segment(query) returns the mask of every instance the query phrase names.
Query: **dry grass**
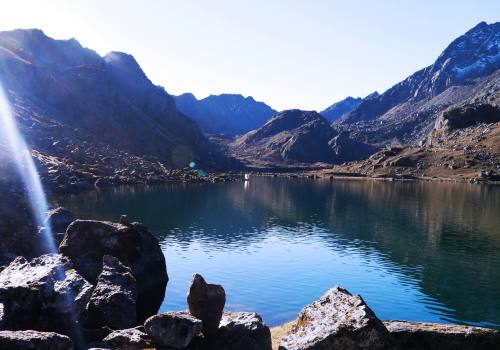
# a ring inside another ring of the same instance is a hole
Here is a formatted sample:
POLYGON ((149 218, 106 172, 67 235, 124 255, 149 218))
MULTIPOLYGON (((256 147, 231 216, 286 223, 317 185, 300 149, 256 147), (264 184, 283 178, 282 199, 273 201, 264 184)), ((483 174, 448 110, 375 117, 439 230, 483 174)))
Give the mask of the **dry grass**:
POLYGON ((292 326, 293 322, 289 322, 277 327, 271 328, 272 345, 272 349, 274 350, 278 350, 279 344, 284 335, 286 335, 290 330, 292 326))

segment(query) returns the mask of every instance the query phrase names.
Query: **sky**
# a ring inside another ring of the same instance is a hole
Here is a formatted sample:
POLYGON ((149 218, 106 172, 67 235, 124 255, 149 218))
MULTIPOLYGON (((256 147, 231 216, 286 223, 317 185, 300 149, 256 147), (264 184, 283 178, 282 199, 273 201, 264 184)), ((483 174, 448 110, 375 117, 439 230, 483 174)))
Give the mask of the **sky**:
POLYGON ((481 21, 495 22, 500 20, 500 0, 439 0, 380 0, 350 1, 292 0, 150 0, 146 1, 108 0, 1 0, 0 30, 11 30, 17 28, 39 28, 52 37, 58 39, 76 38, 81 44, 103 55, 110 51, 122 51, 132 54, 152 81, 174 95, 190 91, 198 98, 221 93, 239 93, 267 103, 277 110, 296 108, 319 111, 347 96, 365 96, 376 90, 382 92, 421 68, 431 64, 450 42, 481 21))

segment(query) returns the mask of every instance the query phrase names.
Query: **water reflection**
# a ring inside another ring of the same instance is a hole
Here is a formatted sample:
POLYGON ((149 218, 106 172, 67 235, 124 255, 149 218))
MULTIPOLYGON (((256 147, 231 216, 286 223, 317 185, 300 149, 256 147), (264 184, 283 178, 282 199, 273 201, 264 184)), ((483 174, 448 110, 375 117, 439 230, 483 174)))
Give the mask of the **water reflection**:
POLYGON ((166 253, 170 278, 164 309, 185 309, 185 293, 192 272, 201 272, 213 280, 223 283, 228 291, 229 308, 254 310, 262 313, 269 324, 277 324, 293 317, 302 306, 311 301, 332 285, 338 283, 364 296, 381 318, 400 318, 431 321, 448 321, 495 326, 500 322, 500 187, 442 183, 389 183, 373 181, 348 181, 255 178, 249 183, 182 185, 154 187, 116 188, 97 193, 53 199, 86 217, 116 220, 119 214, 125 213, 146 223, 158 236, 166 253))

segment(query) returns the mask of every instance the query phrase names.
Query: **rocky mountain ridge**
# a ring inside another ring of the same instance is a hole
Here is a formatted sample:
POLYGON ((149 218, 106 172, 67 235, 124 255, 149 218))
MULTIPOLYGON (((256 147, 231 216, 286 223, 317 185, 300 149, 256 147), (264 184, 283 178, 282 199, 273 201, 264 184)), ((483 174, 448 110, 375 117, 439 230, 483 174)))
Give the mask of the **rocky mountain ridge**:
POLYGON ((272 116, 277 112, 265 103, 256 101, 252 96, 245 97, 238 94, 231 94, 211 95, 205 98, 199 100, 190 92, 174 97, 178 108, 185 114, 189 116, 198 123, 200 127, 205 133, 216 134, 223 134, 229 136, 242 135, 261 126, 272 116))
MULTIPOLYGON (((353 133, 354 137, 360 140, 379 145, 416 144, 427 137, 432 130, 436 119, 441 112, 450 107, 461 103, 485 92, 491 84, 495 85, 498 78, 497 72, 500 67, 500 23, 487 24, 482 22, 452 42, 437 59, 433 64, 419 71, 392 87, 376 98, 363 102, 354 110, 336 121, 336 127, 353 133)), ((498 90, 491 93, 497 94, 498 90)))

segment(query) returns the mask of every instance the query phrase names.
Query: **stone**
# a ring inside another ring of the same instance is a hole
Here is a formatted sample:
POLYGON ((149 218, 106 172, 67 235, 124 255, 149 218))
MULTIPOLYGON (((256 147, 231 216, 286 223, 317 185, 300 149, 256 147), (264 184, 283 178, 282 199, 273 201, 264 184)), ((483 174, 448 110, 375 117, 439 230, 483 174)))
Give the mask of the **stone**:
POLYGON ((212 284, 207 284, 203 277, 198 274, 194 274, 189 290, 187 298, 187 302, 189 306, 189 312, 194 316, 203 322, 203 332, 205 336, 209 336, 217 332, 223 312, 226 299, 224 288, 220 285, 212 284))
POLYGON ((103 339, 104 342, 112 347, 114 347, 125 350, 138 350, 146 348, 151 348, 152 344, 151 339, 145 331, 143 326, 133 328, 118 330, 111 332, 107 337, 103 339))
POLYGON ((388 331, 360 296, 353 296, 346 290, 340 287, 336 287, 331 289, 318 300, 303 308, 294 322, 289 333, 283 337, 278 350, 313 350, 341 349, 345 350, 356 349, 384 349, 388 331))
POLYGON ((384 321, 384 324, 389 331, 393 350, 478 350, 500 349, 500 335, 498 331, 485 328, 460 325, 453 325, 419 322, 397 321, 384 321))
POLYGON ((129 220, 127 215, 121 215, 119 221, 119 223, 123 225, 127 225, 129 224, 129 220))
POLYGON ((107 222, 88 220, 76 220, 68 228, 60 248, 61 253, 69 257, 74 264, 76 269, 88 280, 92 283, 96 282, 102 268, 102 260, 104 255, 110 255, 116 257, 122 263, 130 268, 137 282, 137 320, 143 322, 147 317, 156 314, 164 298, 168 278, 164 256, 157 239, 149 232, 145 226, 139 223, 132 223, 128 225, 107 222))
POLYGON ((190 344, 194 337, 198 335, 202 330, 202 321, 185 312, 167 312, 150 317, 145 323, 144 326, 147 333, 152 339, 153 343, 160 346, 172 347, 177 349, 181 349, 186 347, 190 344))
POLYGON ((59 233, 64 233, 69 225, 77 219, 72 212, 65 208, 61 207, 57 207, 49 211, 45 220, 45 226, 50 225, 54 234, 59 233))
POLYGON ((41 332, 30 330, 25 330, 23 331, 0 331, 0 349, 5 350, 31 350, 29 349, 38 350, 73 350, 73 344, 70 338, 66 336, 52 332, 41 332))
POLYGON ((87 323, 93 327, 107 326, 113 329, 129 328, 135 325, 137 317, 136 308, 137 292, 136 281, 132 273, 131 269, 124 265, 116 258, 112 256, 105 255, 103 258, 103 266, 102 271, 97 280, 97 283, 93 291, 87 306, 87 323))
POLYGON ((221 321, 220 326, 216 334, 209 339, 207 348, 211 350, 272 350, 271 333, 269 327, 265 325, 260 316, 256 313, 244 312, 230 312, 224 314, 221 321))
POLYGON ((47 254, 28 261, 22 257, 18 257, 5 268, 0 274, 0 299, 4 305, 4 324, 5 328, 14 330, 29 329, 44 331, 55 331, 64 333, 71 331, 71 327, 83 317, 86 305, 91 295, 93 286, 74 270, 70 261, 66 258, 58 254, 47 254))

